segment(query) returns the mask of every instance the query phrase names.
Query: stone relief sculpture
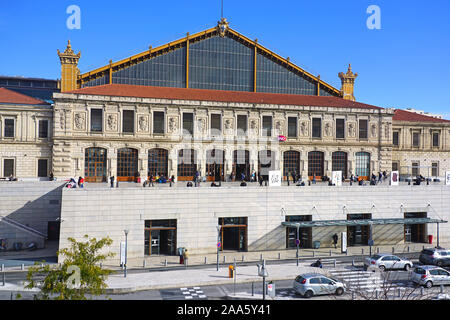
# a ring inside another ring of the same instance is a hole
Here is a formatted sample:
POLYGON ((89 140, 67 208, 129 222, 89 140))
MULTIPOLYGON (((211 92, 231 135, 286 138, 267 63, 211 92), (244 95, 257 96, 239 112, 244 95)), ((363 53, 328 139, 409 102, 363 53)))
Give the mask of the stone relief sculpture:
POLYGON ((113 131, 117 130, 117 115, 113 114, 109 114, 107 118, 107 126, 108 130, 113 131))
POLYGON ((325 125, 325 135, 327 136, 331 136, 331 125, 328 121, 325 125))
POLYGON ((371 127, 371 135, 374 139, 377 135, 376 131, 377 129, 377 128, 376 124, 372 124, 371 127))
POLYGON ((303 121, 301 124, 301 135, 304 136, 308 136, 308 125, 306 121, 303 121))
POLYGON ((75 124, 75 128, 78 130, 84 130, 85 128, 85 114, 83 113, 76 113, 74 119, 75 124))
POLYGON ((174 133, 178 131, 177 121, 176 118, 170 118, 169 121, 169 131, 170 133, 174 133))
POLYGON ((349 135, 350 137, 354 137, 355 133, 355 128, 353 123, 349 123, 348 128, 349 135))
POLYGON ((199 133, 204 133, 206 128, 206 120, 203 118, 199 118, 197 121, 197 128, 199 133))
POLYGON ((147 131, 148 126, 148 122, 147 117, 143 116, 140 116, 139 119, 139 127, 140 131, 147 131))
POLYGON ((226 119, 225 122, 225 129, 229 130, 232 129, 232 120, 230 119, 226 119))
POLYGON ((250 130, 251 134, 256 135, 258 135, 258 123, 256 119, 251 119, 250 122, 250 130))

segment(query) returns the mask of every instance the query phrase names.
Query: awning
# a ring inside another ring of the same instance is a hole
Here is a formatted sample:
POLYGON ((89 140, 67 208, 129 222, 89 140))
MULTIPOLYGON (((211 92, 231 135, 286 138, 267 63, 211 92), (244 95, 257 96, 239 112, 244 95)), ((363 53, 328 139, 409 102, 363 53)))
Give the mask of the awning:
POLYGON ((348 220, 328 220, 310 221, 288 222, 281 222, 282 226, 294 228, 301 227, 301 228, 310 227, 316 227, 339 226, 348 226, 371 225, 377 225, 400 224, 407 224, 405 225, 414 224, 437 223, 447 223, 448 221, 443 220, 439 219, 423 218, 393 218, 391 219, 370 219, 348 220))

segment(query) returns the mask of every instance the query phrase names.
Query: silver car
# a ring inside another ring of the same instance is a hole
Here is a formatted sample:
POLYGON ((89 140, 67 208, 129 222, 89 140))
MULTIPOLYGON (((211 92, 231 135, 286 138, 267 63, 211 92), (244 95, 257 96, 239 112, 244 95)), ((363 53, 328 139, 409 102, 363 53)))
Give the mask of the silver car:
POLYGON ((309 273, 307 274, 302 274, 296 277, 293 284, 293 287, 295 291, 306 298, 309 298, 315 295, 320 295, 331 294, 342 295, 345 291, 345 286, 343 283, 331 278, 326 277, 322 274, 314 273, 309 273))
POLYGON ((422 285, 430 289, 433 285, 441 285, 450 284, 450 273, 444 269, 436 266, 426 265, 422 265, 424 266, 419 266, 415 267, 411 275, 411 280, 418 285, 422 285))
POLYGON ((389 269, 402 269, 408 271, 413 267, 413 263, 409 260, 403 259, 397 256, 390 254, 377 254, 372 256, 365 259, 364 262, 364 269, 366 270, 370 267, 378 267, 382 271, 389 269))

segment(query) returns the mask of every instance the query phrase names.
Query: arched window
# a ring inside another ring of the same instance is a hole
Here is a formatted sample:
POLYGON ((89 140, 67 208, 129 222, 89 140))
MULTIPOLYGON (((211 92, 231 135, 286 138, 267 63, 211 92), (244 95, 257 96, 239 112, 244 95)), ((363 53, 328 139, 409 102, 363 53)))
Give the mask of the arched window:
POLYGON ((183 149, 178 151, 178 181, 185 181, 192 180, 197 170, 197 160, 196 151, 192 149, 183 149))
POLYGON ((342 171, 342 178, 345 179, 347 178, 347 167, 348 169, 347 161, 348 157, 346 152, 338 151, 332 153, 332 171, 342 171))
POLYGON ((245 180, 249 180, 250 174, 250 154, 248 150, 235 150, 233 153, 233 172, 235 176, 235 180, 241 180, 242 172, 245 176, 245 180))
POLYGON ((218 149, 212 149, 206 151, 206 173, 208 181, 224 181, 224 171, 225 155, 225 151, 218 149))
POLYGON ((284 176, 289 178, 293 173, 300 174, 300 152, 296 151, 287 151, 283 153, 283 176, 284 176))
POLYGON ((168 178, 168 151, 164 149, 156 148, 152 149, 150 149, 148 153, 148 175, 152 175, 153 177, 163 175, 168 178))
POLYGON ((321 179, 321 178, 324 174, 324 153, 319 151, 312 151, 308 153, 308 176, 312 178, 314 175, 317 179, 321 179))
POLYGON ((97 148, 94 147, 90 148, 85 148, 85 173, 84 175, 87 182, 106 182, 107 162, 107 150, 103 148, 97 148))
POLYGON ((266 180, 268 180, 269 176, 269 171, 275 170, 276 166, 275 153, 270 150, 263 150, 258 152, 258 170, 260 175, 266 180))
POLYGON ((134 181, 138 174, 138 150, 131 148, 122 148, 118 149, 117 164, 117 181, 134 181))
POLYGON ((359 177, 364 177, 364 179, 369 180, 370 176, 370 154, 367 152, 357 152, 356 155, 356 169, 355 171, 356 175, 361 176, 359 177))

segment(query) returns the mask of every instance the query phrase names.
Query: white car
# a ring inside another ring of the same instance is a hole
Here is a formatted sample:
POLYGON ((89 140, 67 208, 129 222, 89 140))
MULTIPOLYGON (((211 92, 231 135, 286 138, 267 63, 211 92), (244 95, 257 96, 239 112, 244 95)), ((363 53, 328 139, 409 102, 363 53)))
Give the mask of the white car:
POLYGON ((382 271, 389 269, 402 269, 408 271, 413 267, 413 263, 409 260, 403 259, 397 256, 390 254, 377 254, 370 257, 366 258, 364 262, 364 269, 366 270, 370 267, 378 267, 382 271))
POLYGON ((343 283, 331 278, 327 277, 322 274, 314 273, 309 273, 307 274, 302 274, 296 277, 293 284, 293 287, 295 291, 306 298, 309 298, 316 295, 333 294, 338 295, 342 295, 345 291, 345 286, 343 283))

